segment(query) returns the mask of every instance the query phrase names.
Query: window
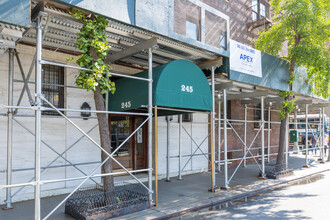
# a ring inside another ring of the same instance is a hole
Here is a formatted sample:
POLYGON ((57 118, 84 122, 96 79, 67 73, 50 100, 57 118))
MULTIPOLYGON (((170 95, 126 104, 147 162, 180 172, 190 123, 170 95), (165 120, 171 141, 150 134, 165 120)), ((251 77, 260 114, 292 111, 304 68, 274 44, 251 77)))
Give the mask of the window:
MULTIPOLYGON (((255 105, 254 114, 254 121, 260 121, 261 119, 261 104, 257 104, 259 105, 255 105)), ((265 109, 264 112, 264 122, 265 120, 264 128, 267 129, 268 129, 268 113, 269 113, 267 109, 265 109)), ((254 122, 254 128, 255 128, 259 129, 261 126, 261 122, 254 122)), ((271 128, 271 123, 270 125, 270 130, 271 128)))
POLYGON ((261 2, 261 0, 252 0, 252 19, 253 21, 257 21, 259 19, 263 19, 261 18, 267 17, 267 8, 265 3, 261 2))
POLYGON ((192 113, 186 113, 182 115, 182 122, 192 122, 193 121, 193 117, 192 113))
MULTIPOLYGON (((112 151, 116 150, 127 138, 130 134, 130 120, 128 116, 112 116, 111 119, 111 151, 112 151)), ((124 156, 129 156, 130 154, 130 145, 131 139, 122 144, 124 145, 118 150, 117 150, 116 155, 117 157, 124 156)))
POLYGON ((266 5, 262 3, 260 3, 260 16, 262 17, 266 17, 266 5))
POLYGON ((197 41, 200 41, 201 37, 200 38, 201 32, 201 11, 202 13, 201 7, 193 3, 189 0, 173 0, 174 4, 174 20, 173 29, 174 33, 181 35, 187 38, 193 39, 197 41))
POLYGON ((227 49, 227 35, 225 32, 224 34, 220 34, 220 45, 218 45, 222 48, 227 49))
MULTIPOLYGON (((55 66, 51 65, 43 65, 42 68, 42 92, 47 100, 53 105, 57 108, 64 108, 64 67, 55 66)), ((47 115, 58 115, 58 113, 54 111, 48 110, 50 111, 43 111, 42 114, 47 115)), ((50 107, 47 103, 43 102, 44 107, 50 107)))
POLYGON ((186 37, 199 41, 200 40, 200 36, 199 23, 200 22, 196 21, 195 20, 188 17, 187 16, 186 25, 186 37))
POLYGON ((255 21, 258 19, 258 0, 252 0, 252 20, 255 21))
MULTIPOLYGON (((231 116, 231 102, 229 99, 227 102, 227 119, 232 119, 231 116)), ((223 101, 221 104, 221 119, 223 120, 224 118, 224 112, 223 101)), ((224 122, 224 121, 221 121, 221 128, 223 128, 224 122)), ((227 128, 230 128, 229 124, 228 126, 227 124, 227 128)))

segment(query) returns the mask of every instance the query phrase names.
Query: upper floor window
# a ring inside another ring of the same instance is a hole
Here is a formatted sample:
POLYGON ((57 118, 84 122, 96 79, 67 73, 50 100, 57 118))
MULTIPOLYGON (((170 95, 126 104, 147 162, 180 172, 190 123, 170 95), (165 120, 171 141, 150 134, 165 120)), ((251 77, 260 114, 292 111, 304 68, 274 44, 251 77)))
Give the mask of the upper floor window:
POLYGON ((260 16, 262 17, 266 17, 266 5, 262 3, 260 3, 260 16))
POLYGON ((181 35, 187 37, 185 38, 193 39, 197 41, 201 41, 201 7, 187 0, 174 0, 174 32, 181 35))
POLYGON ((260 0, 252 0, 252 20, 255 21, 259 19, 261 19, 265 17, 267 17, 267 7, 265 3, 260 0))
POLYGON ((223 48, 221 49, 227 50, 227 41, 228 43, 227 34, 227 21, 223 18, 215 14, 208 11, 205 11, 205 43, 209 45, 211 45, 218 48, 223 48))
MULTIPOLYGON (((64 108, 64 67, 55 66, 51 65, 43 65, 42 68, 42 92, 47 100, 53 105, 57 108, 64 108)), ((50 111, 43 111, 44 116, 45 115, 58 115, 57 111, 53 111, 49 110, 50 111)), ((44 101, 43 105, 46 107, 51 107, 46 103, 44 101)))
POLYGON ((222 48, 227 49, 227 33, 225 32, 224 34, 220 34, 220 45, 218 45, 222 48))
POLYGON ((186 20, 186 37, 199 41, 200 39, 200 28, 199 22, 191 18, 187 17, 186 20))

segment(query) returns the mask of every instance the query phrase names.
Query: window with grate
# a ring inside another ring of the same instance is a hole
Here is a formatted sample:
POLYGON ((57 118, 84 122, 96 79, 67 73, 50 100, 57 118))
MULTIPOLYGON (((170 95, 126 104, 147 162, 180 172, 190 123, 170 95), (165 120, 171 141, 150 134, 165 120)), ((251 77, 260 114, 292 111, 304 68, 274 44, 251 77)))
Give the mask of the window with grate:
MULTIPOLYGON (((42 94, 43 92, 45 98, 57 108, 64 108, 64 67, 62 67, 51 65, 43 65, 42 68, 42 94)), ((42 111, 43 115, 57 115, 59 114, 55 111, 50 110, 48 111, 42 111)), ((43 106, 48 107, 50 107, 47 103, 43 102, 43 106)))

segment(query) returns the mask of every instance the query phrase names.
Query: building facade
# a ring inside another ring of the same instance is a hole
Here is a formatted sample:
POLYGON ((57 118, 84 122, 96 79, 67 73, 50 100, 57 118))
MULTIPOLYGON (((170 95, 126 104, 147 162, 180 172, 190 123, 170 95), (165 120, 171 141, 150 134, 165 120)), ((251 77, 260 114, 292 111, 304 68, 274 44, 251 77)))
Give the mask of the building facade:
MULTIPOLYGON (((107 30, 108 40, 111 46, 110 56, 150 39, 157 38, 157 46, 153 47, 153 68, 178 59, 186 59, 198 65, 204 65, 211 60, 221 60, 222 64, 215 70, 216 84, 220 88, 216 94, 215 115, 219 119, 216 123, 214 148, 216 158, 220 149, 220 160, 224 159, 227 152, 230 167, 239 164, 244 155, 243 138, 251 148, 251 152, 257 159, 261 157, 262 142, 266 147, 264 154, 274 157, 277 150, 279 131, 279 118, 277 110, 271 103, 277 98, 277 91, 289 86, 282 82, 289 77, 280 69, 287 64, 263 53, 258 63, 263 66, 262 77, 250 76, 241 80, 242 73, 230 71, 229 63, 231 56, 230 41, 233 40, 250 48, 257 36, 258 31, 271 25, 271 15, 268 1, 253 0, 155 0, 103 1, 99 4, 86 0, 75 3, 67 0, 45 1, 22 1, 16 6, 25 9, 15 17, 4 16, 6 11, 0 9, 0 31, 1 39, 0 71, 3 76, 0 86, 0 103, 9 106, 15 105, 30 106, 31 102, 27 92, 26 84, 34 95, 34 67, 30 67, 33 62, 36 49, 36 32, 32 26, 30 15, 39 10, 49 15, 42 18, 45 33, 42 59, 64 64, 64 68, 50 63, 42 65, 43 81, 42 93, 56 107, 63 111, 66 116, 85 131, 98 143, 99 137, 95 112, 85 116, 82 112, 69 111, 75 109, 95 109, 92 93, 75 87, 75 77, 79 71, 65 65, 74 65, 67 61, 65 57, 79 55, 79 51, 74 44, 81 24, 72 18, 67 12, 74 7, 101 15, 109 18, 109 26, 107 30), (223 140, 218 134, 224 135, 224 97, 221 86, 231 84, 228 88, 227 117, 231 125, 227 125, 227 136, 226 147, 223 140), (260 136, 262 118, 260 99, 252 99, 261 96, 269 99, 265 108, 264 121, 278 122, 270 125, 265 123, 265 139, 260 136), (13 103, 10 103, 10 93, 8 88, 11 70, 13 70, 13 103), (275 64, 278 68, 264 68, 275 64), (250 121, 245 127, 243 120, 250 121), (28 23, 24 16, 29 16, 28 23), (278 78, 282 83, 273 80, 278 78), (23 96, 19 104, 21 92, 23 96)), ((192 112, 187 108, 184 113, 172 116, 159 116, 158 121, 158 175, 160 179, 178 176, 180 167, 183 175, 210 171, 211 144, 210 112, 192 112), (183 117, 182 152, 179 151, 179 115, 183 117)), ((65 119, 53 111, 43 111, 42 120, 42 146, 41 156, 42 180, 70 178, 83 176, 91 172, 100 162, 100 151, 65 119)), ((129 170, 148 169, 148 138, 153 138, 153 151, 156 137, 148 135, 147 123, 143 125, 128 141, 124 142, 145 120, 145 116, 133 116, 110 114, 109 119, 112 151, 122 145, 114 157, 129 170)), ((35 144, 34 131, 34 112, 29 109, 19 109, 14 115, 12 153, 12 184, 33 181, 35 144)), ((129 57, 124 57, 111 63, 113 73, 132 75, 148 69, 148 55, 144 50, 129 57)), ((1 145, 0 150, 0 185, 6 185, 8 125, 8 109, 4 108, 0 112, 1 145)), ((79 184, 79 179, 65 182, 46 184, 42 186, 42 197, 69 192, 79 184)), ((33 186, 27 186, 16 195, 16 190, 12 190, 13 202, 33 198, 33 186)), ((100 184, 101 180, 97 177, 87 181, 87 185, 100 184)), ((8 2, 7 13, 15 13, 15 6, 8 2)), ((0 201, 6 200, 6 190, 0 190, 0 201)), ((202 68, 210 81, 211 77, 208 68, 202 68)), ((124 170, 114 163, 116 173, 124 170)), ((134 181, 119 177, 118 181, 134 181)), ((247 163, 253 162, 254 158, 249 157, 247 163)), ((142 180, 147 179, 141 174, 142 180)))

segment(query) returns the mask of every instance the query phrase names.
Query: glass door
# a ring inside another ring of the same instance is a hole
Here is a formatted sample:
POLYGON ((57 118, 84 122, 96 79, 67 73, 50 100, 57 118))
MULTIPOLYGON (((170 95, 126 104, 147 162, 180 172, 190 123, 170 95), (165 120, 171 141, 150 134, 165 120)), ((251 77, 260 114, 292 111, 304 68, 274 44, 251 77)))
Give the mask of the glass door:
MULTIPOLYGON (((108 118, 110 122, 111 148, 112 152, 116 150, 119 146, 121 146, 119 150, 114 154, 115 158, 127 168, 133 168, 132 157, 132 140, 130 139, 125 142, 124 142, 130 134, 132 129, 130 125, 132 120, 132 118, 128 116, 112 116, 108 118)), ((117 163, 113 162, 113 169, 121 169, 121 168, 117 163)))

